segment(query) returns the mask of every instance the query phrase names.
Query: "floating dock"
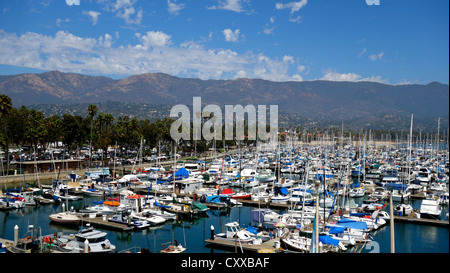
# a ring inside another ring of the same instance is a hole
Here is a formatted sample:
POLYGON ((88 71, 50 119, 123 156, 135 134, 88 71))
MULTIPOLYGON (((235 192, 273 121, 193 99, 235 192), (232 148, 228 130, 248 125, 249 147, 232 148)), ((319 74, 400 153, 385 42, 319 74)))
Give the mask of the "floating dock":
POLYGON ((208 239, 204 242, 214 247, 233 248, 238 252, 236 253, 246 252, 250 251, 251 252, 264 252, 266 253, 275 252, 279 249, 274 248, 277 241, 279 245, 279 238, 273 239, 271 239, 259 245, 247 244, 239 244, 239 242, 230 241, 230 240, 219 239, 215 238, 217 239, 208 239))
POLYGON ((93 226, 106 228, 113 229, 121 231, 132 231, 133 227, 118 223, 109 221, 106 219, 111 216, 106 216, 104 219, 102 215, 100 217, 96 216, 97 217, 84 217, 82 218, 82 222, 87 224, 88 223, 93 226))
POLYGON ((418 218, 411 216, 412 214, 408 215, 410 216, 394 216, 394 221, 399 222, 408 222, 418 224, 430 225, 447 227, 448 229, 449 225, 449 221, 445 221, 432 219, 418 218))

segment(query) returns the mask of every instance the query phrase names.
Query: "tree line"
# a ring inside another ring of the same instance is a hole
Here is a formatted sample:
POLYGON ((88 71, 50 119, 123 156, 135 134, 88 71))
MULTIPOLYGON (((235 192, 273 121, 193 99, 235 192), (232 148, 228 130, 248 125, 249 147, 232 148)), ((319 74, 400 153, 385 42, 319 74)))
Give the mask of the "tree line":
MULTIPOLYGON (((9 148, 28 146, 34 148, 34 150, 44 152, 50 143, 62 142, 67 151, 74 151, 83 147, 90 146, 94 151, 101 149, 106 152, 108 147, 117 145, 126 149, 138 149, 143 141, 143 156, 151 154, 151 149, 158 147, 165 148, 166 155, 172 151, 174 142, 170 134, 170 128, 174 120, 170 118, 157 119, 154 123, 148 119, 139 119, 135 117, 121 116, 115 118, 112 114, 99 112, 96 104, 89 104, 87 116, 73 115, 67 112, 61 116, 53 115, 47 116, 42 112, 22 106, 14 109, 11 98, 4 94, 0 94, 0 145, 5 154, 5 158, 9 158, 9 148)), ((177 145, 177 151, 194 151, 201 153, 213 147, 219 149, 228 146, 236 145, 236 141, 209 141, 201 140, 180 141, 177 145)), ((253 142, 246 139, 245 143, 253 142)), ((248 132, 247 125, 244 131, 248 132)))

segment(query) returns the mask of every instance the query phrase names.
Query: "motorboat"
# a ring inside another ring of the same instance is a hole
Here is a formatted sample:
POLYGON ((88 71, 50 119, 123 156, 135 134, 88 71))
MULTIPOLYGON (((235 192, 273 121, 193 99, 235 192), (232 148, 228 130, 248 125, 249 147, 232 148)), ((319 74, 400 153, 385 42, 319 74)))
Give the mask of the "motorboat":
POLYGON ((441 210, 439 206, 439 199, 437 198, 426 198, 428 199, 423 199, 420 208, 420 216, 421 218, 432 219, 439 219, 441 212, 441 210))
POLYGON ((118 210, 112 217, 108 218, 108 221, 117 223, 133 227, 133 229, 143 229, 147 228, 151 226, 149 222, 148 221, 134 218, 131 214, 131 210, 118 210))
POLYGON ((181 253, 185 252, 186 248, 179 244, 170 244, 165 248, 161 250, 161 253, 181 253))
POLYGON ((141 211, 143 212, 132 212, 131 214, 132 218, 147 221, 152 224, 155 225, 163 224, 166 220, 165 218, 151 213, 152 212, 145 211, 141 211))
POLYGON ((389 194, 387 190, 383 187, 375 187, 373 191, 369 196, 375 198, 376 198, 380 200, 384 200, 388 198, 389 194))
POLYGON ((93 227, 88 227, 90 228, 81 229, 78 233, 74 234, 64 234, 61 232, 41 237, 43 242, 46 247, 60 252, 77 253, 107 253, 115 251, 116 247, 110 243, 109 239, 106 239, 107 233, 99 230, 94 229, 93 227))
POLYGON ((351 189, 349 193, 349 196, 353 198, 363 197, 365 194, 365 188, 363 187, 357 187, 352 189, 351 189))
POLYGON ((261 183, 273 183, 276 179, 275 173, 274 173, 269 169, 265 169, 258 171, 258 172, 254 177, 255 179, 261 183))
POLYGON ((161 217, 168 221, 176 220, 177 214, 166 211, 165 210, 154 207, 150 208, 147 208, 142 211, 142 213, 146 213, 148 215, 152 215, 161 217))
POLYGON ((241 229, 239 223, 235 222, 231 222, 226 224, 225 223, 226 232, 224 233, 219 233, 214 236, 214 239, 225 240, 234 242, 236 241, 241 244, 260 244, 262 243, 262 239, 258 238, 252 233, 249 231, 245 229, 241 229))
POLYGON ((89 196, 103 196, 107 194, 105 191, 93 188, 83 188, 82 191, 84 195, 89 196))
POLYGON ((394 207, 394 214, 398 216, 407 216, 412 213, 413 209, 413 208, 410 204, 406 204, 402 203, 394 207))
POLYGON ((419 181, 420 185, 424 186, 428 186, 431 181, 431 172, 428 168, 424 167, 420 167, 417 174, 416 179, 419 181))
POLYGON ((382 182, 385 183, 397 183, 399 180, 398 175, 398 171, 394 169, 388 169, 384 171, 382 175, 382 182))
POLYGON ((304 201, 305 205, 313 205, 315 202, 315 197, 308 191, 300 189, 301 190, 292 190, 291 192, 291 196, 289 200, 290 202, 294 203, 303 204, 304 201))
POLYGON ((96 204, 86 207, 82 210, 80 212, 92 213, 96 213, 98 215, 113 215, 115 212, 115 210, 110 206, 103 204, 103 202, 100 202, 100 204, 96 204))

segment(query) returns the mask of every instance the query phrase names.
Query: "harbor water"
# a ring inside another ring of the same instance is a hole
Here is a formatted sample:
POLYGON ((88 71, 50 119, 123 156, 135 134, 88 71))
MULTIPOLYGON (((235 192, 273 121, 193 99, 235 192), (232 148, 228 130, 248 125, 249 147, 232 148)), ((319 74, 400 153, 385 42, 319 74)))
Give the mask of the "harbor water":
MULTIPOLYGON (((220 212, 212 210, 208 211, 206 216, 193 219, 174 222, 167 222, 163 224, 138 231, 121 231, 97 228, 108 232, 107 239, 116 246, 117 252, 132 251, 142 249, 147 249, 153 253, 159 253, 164 244, 175 240, 187 248, 186 253, 225 253, 234 252, 234 249, 219 249, 210 247, 204 242, 211 237, 211 226, 213 226, 216 233, 223 232, 225 224, 234 221, 238 221, 242 227, 250 224, 250 212, 256 207, 246 206, 239 207, 233 207, 225 212, 220 212)), ((26 206, 18 210, 0 211, 0 238, 14 240, 14 226, 19 226, 19 237, 25 234, 29 225, 41 228, 42 236, 57 232, 76 233, 80 227, 52 223, 49 218, 50 214, 62 211, 61 205, 66 203, 65 201, 59 204, 53 204, 33 206, 26 206)), ((438 226, 395 221, 395 253, 449 253, 449 231, 448 226, 438 226)), ((358 249, 357 253, 390 253, 390 227, 387 225, 371 232, 374 241, 369 245, 358 249)), ((69 208, 80 209, 99 199, 96 197, 85 197, 81 200, 75 201, 68 201, 69 208)), ((442 208, 441 220, 447 220, 448 205, 442 208)), ((411 200, 414 208, 420 207, 421 200, 411 200)), ((355 251, 350 249, 346 251, 351 253, 355 251)), ((282 213, 283 211, 274 210, 282 213)))

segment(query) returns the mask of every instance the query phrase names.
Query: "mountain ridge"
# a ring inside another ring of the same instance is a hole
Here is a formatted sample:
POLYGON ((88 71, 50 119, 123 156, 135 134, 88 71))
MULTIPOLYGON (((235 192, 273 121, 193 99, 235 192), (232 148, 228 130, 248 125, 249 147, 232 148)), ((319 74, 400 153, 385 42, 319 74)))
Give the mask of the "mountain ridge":
POLYGON ((231 80, 203 80, 196 78, 182 78, 162 73, 147 73, 134 75, 120 79, 114 79, 103 76, 93 76, 55 71, 0 76, 0 92, 10 96, 15 107, 39 104, 96 103, 104 101, 135 102, 154 104, 192 104, 192 97, 200 95, 203 104, 232 105, 278 105, 280 110, 314 118, 335 120, 342 119, 362 119, 384 114, 393 114, 404 117, 414 113, 423 118, 433 118, 439 116, 448 117, 449 102, 449 86, 438 82, 432 82, 425 85, 414 84, 404 85, 391 85, 373 82, 339 82, 318 80, 298 82, 273 82, 268 80, 243 78, 231 80))

